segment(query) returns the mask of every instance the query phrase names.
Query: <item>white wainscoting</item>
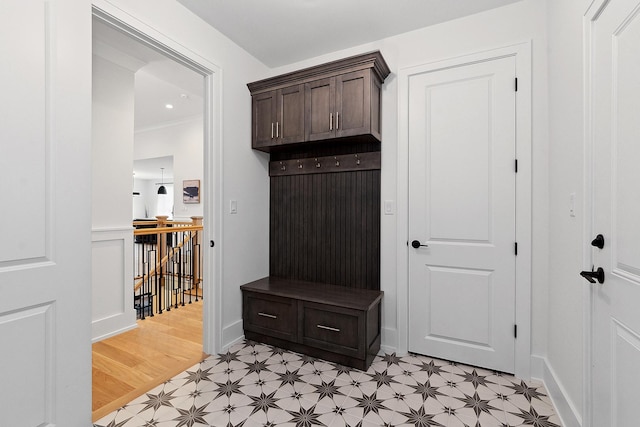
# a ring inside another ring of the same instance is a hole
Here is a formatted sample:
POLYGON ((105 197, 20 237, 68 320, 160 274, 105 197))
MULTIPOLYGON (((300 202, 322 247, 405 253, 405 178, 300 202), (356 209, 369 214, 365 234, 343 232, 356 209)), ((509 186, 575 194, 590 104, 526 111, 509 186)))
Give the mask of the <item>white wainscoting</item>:
POLYGON ((125 227, 121 228, 92 229, 92 341, 95 342, 137 327, 133 298, 133 236, 132 227, 125 227))

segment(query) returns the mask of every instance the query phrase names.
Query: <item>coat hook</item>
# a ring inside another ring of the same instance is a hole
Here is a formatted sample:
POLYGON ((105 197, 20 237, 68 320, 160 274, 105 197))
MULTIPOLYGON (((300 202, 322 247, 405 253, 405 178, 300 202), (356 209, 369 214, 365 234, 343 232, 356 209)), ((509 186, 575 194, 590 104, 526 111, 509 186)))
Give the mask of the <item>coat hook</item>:
POLYGON ((316 163, 316 168, 320 168, 321 166, 320 161, 319 163, 317 158, 314 159, 316 163))
POLYGON ((355 154, 356 160, 356 165, 360 165, 360 160, 358 154, 355 154))
POLYGON ((340 162, 338 161, 337 157, 334 157, 335 161, 336 159, 335 165, 336 167, 340 166, 340 162))
POLYGON ((285 171, 286 171, 286 165, 282 162, 280 162, 281 168, 280 166, 280 170, 285 171))
POLYGON ((303 165, 300 160, 297 160, 298 164, 298 168, 301 169, 303 169, 303 165))

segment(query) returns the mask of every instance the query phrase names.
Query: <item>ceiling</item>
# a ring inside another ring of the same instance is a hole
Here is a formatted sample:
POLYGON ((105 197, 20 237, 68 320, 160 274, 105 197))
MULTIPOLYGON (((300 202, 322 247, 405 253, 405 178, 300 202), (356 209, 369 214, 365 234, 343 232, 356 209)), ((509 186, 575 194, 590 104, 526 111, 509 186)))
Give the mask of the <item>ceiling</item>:
MULTIPOLYGON (((135 74, 134 115, 134 130, 139 131, 191 119, 202 114, 204 107, 203 97, 204 85, 204 78, 199 74, 176 62, 153 49, 99 20, 94 18, 93 23, 93 50, 95 54, 131 70, 135 74), (168 110, 165 104, 170 104, 174 107, 168 110)), ((160 182, 164 173, 164 182, 173 181, 173 156, 134 160, 134 176, 138 179, 145 179, 160 182)))
POLYGON ((269 67, 281 66, 335 51, 340 50, 458 18, 516 2, 521 0, 269 0, 177 0, 269 67))
POLYGON ((202 113, 204 105, 203 97, 204 85, 204 77, 192 70, 112 27, 97 18, 93 18, 93 47, 94 53, 135 72, 135 101, 134 124, 136 131, 165 124, 184 120, 202 113), (171 104, 173 108, 167 109, 166 104, 171 104))

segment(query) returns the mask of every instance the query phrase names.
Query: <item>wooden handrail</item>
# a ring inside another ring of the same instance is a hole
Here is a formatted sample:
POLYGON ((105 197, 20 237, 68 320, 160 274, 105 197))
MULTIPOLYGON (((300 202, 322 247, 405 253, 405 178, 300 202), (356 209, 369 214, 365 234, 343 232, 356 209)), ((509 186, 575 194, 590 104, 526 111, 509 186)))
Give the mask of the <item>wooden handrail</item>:
POLYGON ((161 234, 165 234, 173 232, 198 231, 203 231, 203 225, 189 225, 191 226, 171 227, 162 227, 134 229, 134 235, 146 235, 161 234))
MULTIPOLYGON (((133 226, 155 225, 159 224, 159 220, 138 220, 132 222, 133 226)), ((178 221, 168 220, 162 223, 164 224, 181 225, 194 225, 194 222, 190 221, 178 221)))

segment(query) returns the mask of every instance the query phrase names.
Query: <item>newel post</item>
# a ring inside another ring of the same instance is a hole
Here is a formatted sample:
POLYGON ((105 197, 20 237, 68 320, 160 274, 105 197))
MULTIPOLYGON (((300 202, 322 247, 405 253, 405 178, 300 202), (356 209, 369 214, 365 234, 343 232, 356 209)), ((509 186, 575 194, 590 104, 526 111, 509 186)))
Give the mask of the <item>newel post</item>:
MULTIPOLYGON (((167 254, 167 233, 161 232, 157 232, 157 266, 159 266, 160 282, 161 286, 165 286, 165 277, 163 265, 163 261, 167 254)), ((163 228, 167 226, 168 216, 159 215, 156 216, 158 228, 163 228)))
MULTIPOLYGON (((201 281, 201 268, 200 264, 201 254, 201 230, 197 230, 193 236, 193 246, 194 250, 192 252, 193 277, 194 285, 196 288, 196 296, 197 294, 197 290, 200 285, 201 281)), ((203 226, 203 216, 191 216, 193 226, 203 226)))

